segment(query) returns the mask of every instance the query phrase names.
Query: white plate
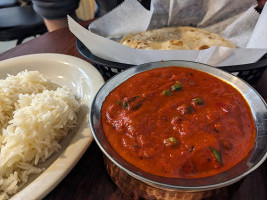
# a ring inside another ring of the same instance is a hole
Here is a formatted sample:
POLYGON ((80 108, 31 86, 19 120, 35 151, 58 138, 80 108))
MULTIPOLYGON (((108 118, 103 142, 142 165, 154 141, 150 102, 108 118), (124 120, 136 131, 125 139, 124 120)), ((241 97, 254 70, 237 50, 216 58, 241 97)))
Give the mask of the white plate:
POLYGON ((66 176, 79 160, 92 142, 93 138, 89 124, 89 110, 91 102, 93 98, 99 89, 104 83, 104 79, 94 66, 81 59, 71 56, 60 54, 33 54, 5 60, 0 62, 0 79, 5 79, 8 74, 16 75, 17 73, 26 69, 29 71, 37 70, 46 76, 53 82, 61 86, 67 85, 80 100, 82 108, 78 115, 78 127, 74 130, 65 138, 61 141, 62 149, 47 160, 46 162, 39 165, 38 166, 47 168, 44 172, 38 175, 30 175, 28 183, 11 199, 19 199, 23 200, 40 199, 44 197, 66 176))

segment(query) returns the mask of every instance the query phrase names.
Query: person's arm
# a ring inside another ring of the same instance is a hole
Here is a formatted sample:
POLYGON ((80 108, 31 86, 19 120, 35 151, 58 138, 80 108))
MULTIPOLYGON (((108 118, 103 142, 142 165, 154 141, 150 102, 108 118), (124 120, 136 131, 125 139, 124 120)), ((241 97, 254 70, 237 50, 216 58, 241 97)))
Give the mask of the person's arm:
POLYGON ((47 27, 48 31, 51 31, 67 26, 67 20, 66 16, 69 15, 73 17, 75 17, 75 10, 78 8, 80 0, 55 0, 51 1, 47 0, 32 0, 34 10, 41 16, 44 18, 44 21, 47 27))

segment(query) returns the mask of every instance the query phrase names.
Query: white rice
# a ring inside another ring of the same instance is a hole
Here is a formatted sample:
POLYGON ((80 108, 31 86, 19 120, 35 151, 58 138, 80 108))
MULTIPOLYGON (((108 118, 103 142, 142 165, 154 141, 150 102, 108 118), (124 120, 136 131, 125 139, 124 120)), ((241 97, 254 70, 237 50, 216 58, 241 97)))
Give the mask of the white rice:
POLYGON ((59 141, 67 134, 69 129, 75 126, 77 119, 77 114, 79 105, 71 91, 66 87, 58 88, 38 72, 32 72, 24 71, 15 76, 10 76, 6 79, 0 81, 0 126, 2 130, 0 132, 0 200, 7 199, 26 183, 30 174, 36 174, 44 171, 36 166, 38 163, 43 162, 51 155, 60 148, 59 141))
POLYGON ((0 127, 6 127, 9 120, 12 117, 14 109, 15 104, 18 100, 19 94, 26 94, 39 93, 46 89, 50 90, 56 88, 56 85, 52 83, 47 79, 40 73, 37 71, 22 71, 15 76, 9 75, 6 79, 2 80, 0 80, 0 127))

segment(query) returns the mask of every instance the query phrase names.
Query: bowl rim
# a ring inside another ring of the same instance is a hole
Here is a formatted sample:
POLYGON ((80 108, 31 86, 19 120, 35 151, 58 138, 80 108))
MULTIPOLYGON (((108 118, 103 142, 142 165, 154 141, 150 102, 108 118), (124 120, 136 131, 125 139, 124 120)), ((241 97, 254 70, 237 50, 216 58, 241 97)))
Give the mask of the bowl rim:
POLYGON ((94 138, 97 144, 106 157, 112 161, 115 165, 131 176, 154 187, 168 189, 166 190, 197 191, 201 191, 219 188, 227 186, 236 182, 243 178, 256 169, 264 162, 267 157, 267 142, 263 138, 263 144, 258 145, 257 137, 262 137, 267 138, 266 134, 267 130, 266 122, 267 116, 267 105, 263 99, 253 87, 241 79, 223 70, 204 64, 190 61, 173 60, 169 61, 153 62, 139 65, 130 68, 116 75, 110 79, 100 88, 93 101, 91 107, 89 120, 94 138), (177 180, 173 178, 168 178, 156 176, 137 169, 128 163, 122 163, 122 159, 113 157, 114 153, 108 151, 107 149, 109 144, 103 144, 99 137, 97 130, 100 126, 101 129, 101 123, 95 123, 96 118, 101 114, 95 113, 99 108, 98 112, 101 112, 101 107, 105 97, 109 94, 109 92, 132 76, 141 72, 156 68, 167 67, 169 66, 186 67, 199 70, 200 71, 205 72, 218 78, 231 85, 238 90, 247 101, 251 109, 256 129, 256 134, 255 145, 247 157, 231 169, 213 176, 201 178, 187 179, 178 179, 182 182, 188 182, 190 185, 177 185, 177 180), (244 162, 248 165, 252 158, 253 154, 257 153, 259 146, 264 149, 259 159, 257 159, 253 165, 243 172, 237 175, 222 181, 216 179, 222 179, 226 176, 226 172, 230 171, 235 168, 236 171, 240 164, 244 162), (212 184, 207 184, 195 186, 191 186, 192 182, 198 183, 204 180, 211 181, 212 179, 212 184), (168 180, 163 182, 162 180, 168 180))

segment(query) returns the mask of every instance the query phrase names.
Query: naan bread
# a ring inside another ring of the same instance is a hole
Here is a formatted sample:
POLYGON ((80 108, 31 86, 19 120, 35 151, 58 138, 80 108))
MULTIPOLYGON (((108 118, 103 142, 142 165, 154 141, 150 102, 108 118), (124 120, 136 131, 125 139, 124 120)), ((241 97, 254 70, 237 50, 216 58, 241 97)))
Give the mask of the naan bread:
POLYGON ((121 43, 130 47, 140 49, 148 49, 171 50, 201 50, 209 48, 212 46, 223 46, 232 48, 236 47, 234 43, 230 41, 225 39, 219 35, 214 33, 209 32, 205 30, 191 27, 166 27, 168 28, 154 29, 156 30, 147 31, 136 34, 129 34, 122 38, 121 43))

